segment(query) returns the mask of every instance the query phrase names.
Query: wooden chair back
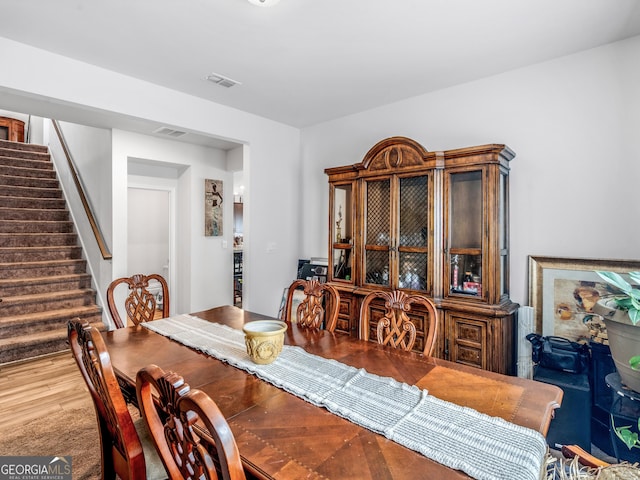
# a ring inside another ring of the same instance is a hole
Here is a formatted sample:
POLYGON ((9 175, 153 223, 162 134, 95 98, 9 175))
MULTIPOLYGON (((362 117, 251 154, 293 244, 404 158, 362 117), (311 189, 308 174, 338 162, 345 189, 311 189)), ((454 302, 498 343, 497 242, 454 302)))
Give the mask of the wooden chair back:
POLYGON ((102 479, 115 479, 116 475, 124 480, 146 478, 146 466, 143 448, 112 367, 109 355, 100 332, 88 323, 76 319, 68 322, 68 339, 72 354, 86 383, 94 403, 99 427, 102 461, 102 479))
POLYGON ((149 365, 138 372, 136 379, 136 391, 142 415, 147 423, 158 452, 171 479, 208 479, 245 480, 245 475, 239 452, 232 433, 226 420, 213 400, 203 392, 196 389, 191 390, 182 377, 172 372, 165 373, 161 368, 155 365, 149 365))
POLYGON ((308 280, 298 279, 293 282, 289 288, 283 312, 283 320, 294 322, 303 327, 317 330, 321 329, 324 321, 324 328, 332 333, 336 329, 339 311, 340 297, 339 293, 335 287, 326 283, 321 283, 316 280, 308 280), (301 301, 296 305, 294 313, 294 298, 301 292, 301 301))
POLYGON ((125 310, 127 317, 135 325, 147 321, 151 321, 155 318, 165 318, 169 316, 169 292, 166 280, 160 274, 152 274, 148 275, 140 274, 136 274, 130 277, 124 277, 116 279, 110 284, 107 290, 107 300, 109 311, 117 329, 127 326, 127 321, 121 318, 116 304, 115 291, 117 287, 124 284, 128 287, 129 293, 124 302, 125 310), (152 280, 158 281, 161 287, 162 293, 162 305, 161 316, 158 316, 156 297, 148 290, 149 284, 152 280))
POLYGON ((378 343, 409 351, 411 351, 415 343, 417 332, 416 326, 410 319, 407 314, 411 309, 413 305, 419 305, 427 311, 429 323, 428 330, 425 338, 423 351, 424 355, 431 356, 437 340, 438 316, 434 303, 426 297, 415 294, 409 295, 402 291, 397 290, 393 291, 374 291, 367 295, 362 303, 360 313, 360 339, 369 340, 370 309, 369 305, 374 299, 379 298, 384 299, 385 313, 378 321, 376 330, 378 343))

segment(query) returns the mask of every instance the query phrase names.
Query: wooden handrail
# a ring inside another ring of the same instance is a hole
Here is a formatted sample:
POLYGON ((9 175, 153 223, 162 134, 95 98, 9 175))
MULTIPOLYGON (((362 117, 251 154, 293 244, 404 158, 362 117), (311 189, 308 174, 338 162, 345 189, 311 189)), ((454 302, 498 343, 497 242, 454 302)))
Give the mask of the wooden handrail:
POLYGON ((94 234, 103 259, 108 260, 112 258, 112 255, 108 249, 102 233, 98 225, 90 205, 85 194, 84 189, 67 145, 57 120, 51 119, 56 132, 65 155, 75 184, 86 214, 94 234))

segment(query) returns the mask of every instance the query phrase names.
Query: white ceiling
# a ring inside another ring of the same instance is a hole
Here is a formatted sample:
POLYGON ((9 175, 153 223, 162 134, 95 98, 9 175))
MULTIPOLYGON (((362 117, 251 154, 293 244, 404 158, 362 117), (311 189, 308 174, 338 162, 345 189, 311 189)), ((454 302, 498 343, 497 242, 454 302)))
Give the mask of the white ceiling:
POLYGON ((0 0, 0 36, 301 128, 410 97, 569 54, 640 34, 640 0, 281 0, 275 7, 257 7, 244 0, 0 0), (213 71, 243 83, 227 89, 203 79, 213 71))

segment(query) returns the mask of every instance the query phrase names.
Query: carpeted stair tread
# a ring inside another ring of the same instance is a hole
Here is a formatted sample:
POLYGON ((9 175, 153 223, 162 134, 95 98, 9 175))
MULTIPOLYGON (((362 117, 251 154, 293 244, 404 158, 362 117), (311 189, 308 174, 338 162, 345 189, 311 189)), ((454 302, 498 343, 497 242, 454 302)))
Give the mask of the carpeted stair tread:
POLYGON ((25 165, 21 166, 11 165, 5 165, 0 162, 0 175, 10 176, 10 175, 22 178, 56 179, 56 172, 50 169, 36 168, 30 168, 25 165))
POLYGON ((47 297, 58 297, 60 298, 93 292, 93 289, 78 289, 74 290, 67 290, 46 294, 29 294, 25 295, 5 296, 1 298, 0 305, 0 309, 8 303, 26 301, 30 302, 39 299, 44 299, 47 297))
MULTIPOLYGON (((68 349, 67 328, 66 324, 57 328, 41 332, 35 332, 28 335, 0 339, 0 365, 6 363, 13 362, 24 359, 61 351, 68 349)), ((91 325, 102 331, 107 330, 101 321, 92 321, 91 325)))
POLYGON ((16 142, 8 140, 0 140, 0 148, 5 149, 14 150, 18 150, 43 153, 48 153, 48 148, 46 145, 32 144, 30 143, 16 142))
POLYGON ((8 185, 4 184, 0 190, 0 196, 36 198, 40 199, 43 198, 62 198, 62 190, 59 188, 42 188, 34 186, 8 185))
POLYGON ((60 184, 56 178, 45 178, 26 176, 13 176, 0 173, 0 185, 4 187, 21 187, 56 190, 60 184))
POLYGON ((12 234, 4 233, 0 233, 0 247, 23 246, 31 247, 52 246, 66 246, 77 245, 78 241, 76 233, 50 233, 46 235, 35 233, 16 233, 12 234))
POLYGON ((8 296, 3 296, 0 302, 0 326, 4 319, 11 316, 63 309, 75 308, 85 306, 95 305, 95 293, 93 289, 89 288, 84 289, 68 290, 64 290, 48 292, 40 292, 20 295, 8 296))
POLYGON ((13 196, 0 192, 0 206, 8 208, 18 208, 35 209, 33 208, 41 209, 46 211, 52 209, 58 210, 61 209, 66 209, 66 201, 62 198, 34 198, 19 196, 13 196))
POLYGON ((78 273, 74 274, 30 278, 20 278, 0 279, 0 297, 7 296, 13 296, 22 294, 41 293, 52 292, 67 289, 73 289, 90 288, 91 284, 91 276, 87 273, 78 273))
POLYGON ((78 279, 79 278, 91 277, 88 273, 77 273, 75 274, 33 277, 15 278, 4 278, 0 279, 0 288, 10 286, 19 286, 27 284, 40 283, 52 283, 78 279))
POLYGON ((0 219, 5 220, 13 220, 46 221, 69 221, 69 212, 65 209, 48 209, 22 208, 0 205, 0 219))
POLYGON ((0 264, 0 276, 10 276, 14 278, 29 277, 37 277, 47 275, 61 275, 75 273, 81 273, 86 271, 86 260, 82 259, 74 259, 70 260, 59 260, 47 261, 25 262, 18 262, 12 265, 6 263, 0 264))
MULTIPOLYGON (((81 267, 83 269, 86 265, 86 260, 81 258, 79 259, 65 259, 44 261, 22 262, 14 262, 0 263, 0 271, 5 270, 13 270, 14 272, 14 278, 21 278, 15 273, 17 270, 24 271, 30 270, 33 271, 38 269, 47 268, 60 271, 60 270, 70 268, 72 269, 81 267)), ((31 275, 31 277, 38 277, 41 275, 31 275)))
POLYGON ((102 309, 97 305, 89 305, 43 312, 39 312, 16 315, 11 315, 0 317, 0 329, 12 323, 44 323, 66 318, 82 317, 101 313, 102 309))
POLYGON ((4 220, 0 225, 0 232, 5 233, 69 233, 73 232, 73 222, 69 220, 57 220, 53 221, 47 220, 34 220, 12 219, 10 220, 4 220))
POLYGON ((47 152, 18 149, 5 148, 0 145, 0 156, 6 156, 16 158, 37 159, 43 161, 50 161, 50 154, 47 152))
POLYGON ((35 159, 27 158, 20 158, 8 156, 0 154, 0 166, 15 167, 19 167, 42 170, 45 171, 54 171, 54 166, 52 162, 48 160, 35 159))
POLYGON ((57 189, 59 184, 57 178, 46 178, 30 176, 14 176, 5 174, 0 171, 0 185, 5 186, 36 188, 49 189, 57 189))
POLYGON ((82 258, 82 248, 77 245, 72 246, 53 246, 31 247, 0 247, 0 263, 15 262, 47 261, 69 259, 78 259, 82 258))

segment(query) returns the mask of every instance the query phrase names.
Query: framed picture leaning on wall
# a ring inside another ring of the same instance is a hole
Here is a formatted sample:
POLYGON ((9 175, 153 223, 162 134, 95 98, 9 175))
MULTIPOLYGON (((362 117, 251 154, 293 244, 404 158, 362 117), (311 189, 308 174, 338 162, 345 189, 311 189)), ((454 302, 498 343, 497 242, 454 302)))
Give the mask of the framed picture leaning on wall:
POLYGON ((573 340, 589 340, 589 331, 587 323, 593 319, 592 307, 601 297, 612 293, 611 288, 594 272, 598 270, 622 273, 640 270, 640 260, 623 260, 589 259, 537 256, 529 256, 529 305, 535 308, 535 331, 545 336, 550 335, 560 336, 573 340))

